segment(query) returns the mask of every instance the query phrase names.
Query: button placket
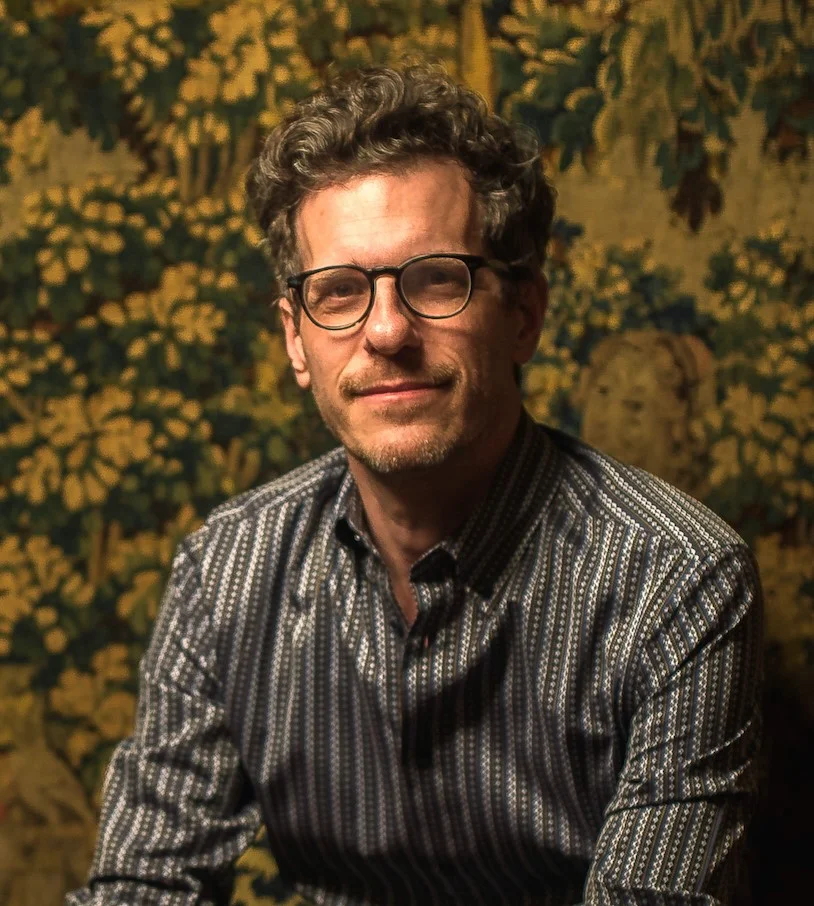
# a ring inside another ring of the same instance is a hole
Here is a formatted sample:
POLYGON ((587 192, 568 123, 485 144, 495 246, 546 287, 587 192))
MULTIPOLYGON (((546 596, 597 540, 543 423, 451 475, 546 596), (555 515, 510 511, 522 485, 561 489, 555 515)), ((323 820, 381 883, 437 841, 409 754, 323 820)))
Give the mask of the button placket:
POLYGON ((434 678, 442 663, 436 659, 441 656, 441 649, 446 632, 444 621, 453 600, 454 580, 450 576, 442 581, 413 582, 420 613, 410 631, 404 651, 403 666, 401 745, 402 765, 426 771, 432 764, 435 731, 434 678))

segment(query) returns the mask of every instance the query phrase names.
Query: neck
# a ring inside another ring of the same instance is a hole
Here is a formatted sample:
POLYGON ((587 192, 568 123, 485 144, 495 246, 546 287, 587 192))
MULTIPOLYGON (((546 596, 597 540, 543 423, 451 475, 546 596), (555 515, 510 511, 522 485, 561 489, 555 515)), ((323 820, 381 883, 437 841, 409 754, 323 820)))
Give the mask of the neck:
POLYGON ((515 418, 506 420, 500 430, 459 451, 437 467, 391 474, 374 473, 354 457, 349 456, 349 466, 358 487, 368 527, 394 582, 402 586, 407 582, 410 568, 424 553, 458 529, 484 497, 517 429, 521 413, 519 408, 515 418))

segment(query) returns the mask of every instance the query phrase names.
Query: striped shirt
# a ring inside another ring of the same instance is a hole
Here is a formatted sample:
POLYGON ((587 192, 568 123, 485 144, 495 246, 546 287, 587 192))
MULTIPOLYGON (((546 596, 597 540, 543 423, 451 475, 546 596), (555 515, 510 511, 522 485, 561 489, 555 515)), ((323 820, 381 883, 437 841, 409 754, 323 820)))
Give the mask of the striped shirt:
POLYGON ((408 629, 392 593, 386 569, 365 527, 360 500, 342 448, 222 505, 180 546, 140 677, 140 699, 134 736, 119 745, 108 769, 98 842, 88 887, 68 897, 69 906, 195 906, 227 902, 233 863, 265 821, 272 851, 290 888, 319 906, 493 904, 698 906, 731 902, 754 796, 760 727, 761 623, 760 589, 753 558, 736 533, 702 505, 648 473, 626 466, 524 415, 487 495, 457 533, 429 550, 410 569, 419 615, 408 629))

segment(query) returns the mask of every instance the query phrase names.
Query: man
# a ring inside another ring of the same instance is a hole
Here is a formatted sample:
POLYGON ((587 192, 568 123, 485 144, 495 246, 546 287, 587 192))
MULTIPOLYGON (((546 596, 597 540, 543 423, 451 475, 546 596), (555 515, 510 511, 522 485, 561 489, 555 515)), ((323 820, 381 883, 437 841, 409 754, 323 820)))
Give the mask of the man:
POLYGON ((264 821, 282 877, 316 904, 713 904, 731 902, 754 790, 758 738, 759 586, 751 556, 735 533, 702 506, 659 480, 532 422, 523 410, 517 373, 537 347, 547 297, 541 270, 554 205, 531 137, 486 112, 480 99, 429 67, 374 69, 337 80, 300 107, 272 133, 247 183, 275 258, 287 348, 299 386, 310 390, 341 448, 221 507, 180 548, 141 676, 140 707, 134 736, 119 747, 111 762, 90 887, 68 899, 70 905, 222 903, 233 862, 264 821))

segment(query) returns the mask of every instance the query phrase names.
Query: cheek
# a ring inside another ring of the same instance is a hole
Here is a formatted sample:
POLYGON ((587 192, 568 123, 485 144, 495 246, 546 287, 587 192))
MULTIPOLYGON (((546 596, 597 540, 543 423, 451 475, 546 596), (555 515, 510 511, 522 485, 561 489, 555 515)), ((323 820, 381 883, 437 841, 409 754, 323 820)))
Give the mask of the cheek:
POLYGON ((333 338, 329 337, 325 338, 321 337, 316 342, 314 337, 306 337, 303 342, 304 355, 313 380, 323 385, 322 389, 330 390, 331 381, 335 383, 346 361, 346 356, 344 356, 341 342, 331 342, 333 338))
POLYGON ((516 386, 512 362, 509 355, 502 353, 490 343, 460 351, 456 356, 460 379, 460 391, 469 399, 468 408, 476 410, 492 410, 513 391, 516 386))
POLYGON ((514 350, 512 344, 512 337, 506 329, 506 324, 489 323, 479 338, 471 354, 472 368, 476 369, 483 381, 488 381, 489 389, 505 388, 514 385, 514 350))

